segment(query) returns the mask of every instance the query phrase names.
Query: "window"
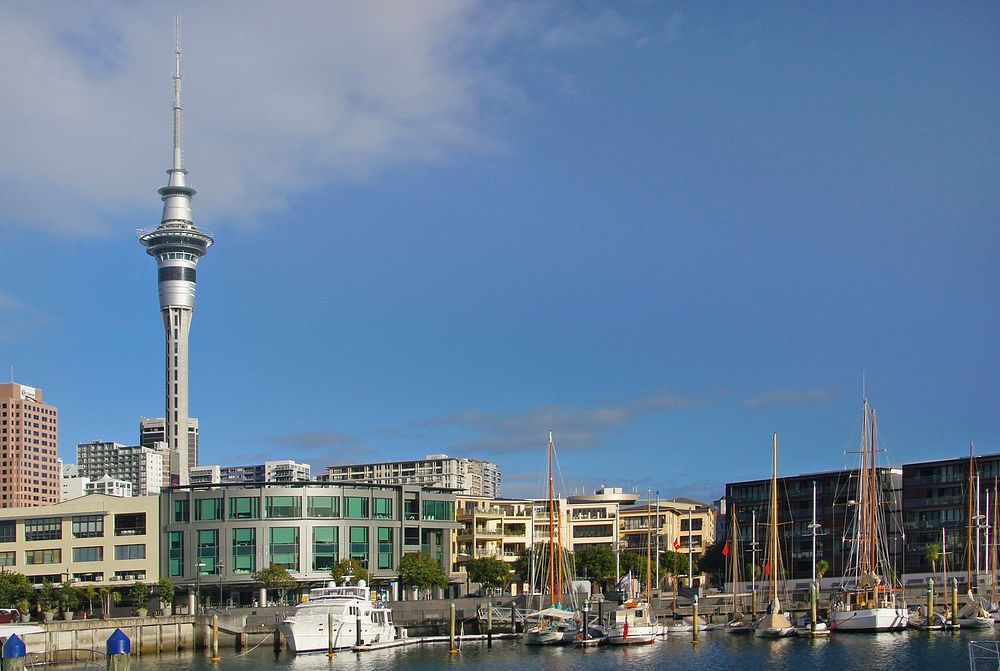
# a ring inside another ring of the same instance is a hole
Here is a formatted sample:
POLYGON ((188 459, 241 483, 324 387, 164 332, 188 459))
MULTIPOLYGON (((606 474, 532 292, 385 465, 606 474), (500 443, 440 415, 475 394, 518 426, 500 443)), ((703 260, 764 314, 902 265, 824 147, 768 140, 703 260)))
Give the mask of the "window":
POLYGON ((392 519, 392 499, 386 498, 374 498, 375 506, 375 517, 378 519, 392 519))
POLYGON ((270 532, 270 558, 272 564, 283 567, 293 572, 299 572, 299 529, 295 527, 271 527, 270 532))
POLYGON ((313 517, 332 518, 336 518, 340 516, 339 505, 339 497, 331 496, 308 496, 308 516, 313 517))
POLYGON ((182 499, 173 501, 173 522, 188 522, 190 519, 190 507, 189 500, 185 499, 182 499))
POLYGON ((423 500, 423 519, 427 520, 442 521, 455 521, 454 510, 454 503, 450 501, 423 500))
POLYGON ((29 550, 25 552, 26 560, 26 564, 30 565, 51 564, 61 563, 61 549, 48 549, 46 550, 29 550))
POLYGON ((350 538, 350 558, 359 560, 367 570, 368 564, 369 548, 368 543, 369 531, 368 527, 359 527, 353 526, 349 528, 350 538))
POLYGON ((81 547, 73 548, 72 553, 74 562, 82 562, 103 561, 103 547, 99 546, 92 546, 90 547, 81 547))
POLYGON ((130 544, 126 545, 115 545, 115 560, 123 560, 146 559, 146 548, 145 544, 130 544))
POLYGON ((12 520, 7 520, 3 521, 0 521, 0 542, 16 542, 16 522, 12 520))
POLYGON ((313 571, 329 571, 337 563, 339 554, 338 527, 313 527, 313 571))
POLYGON ((260 519, 260 500, 256 497, 238 497, 230 499, 229 514, 230 519, 260 519))
POLYGON ((16 552, 12 551, 6 551, 4 552, 0 552, 0 566, 6 567, 7 566, 16 566, 16 552))
POLYGON ((146 532, 146 517, 145 513, 133 513, 131 514, 119 514, 115 515, 115 536, 136 535, 144 535, 146 532))
POLYGON ((84 515, 82 516, 74 516, 72 519, 72 533, 74 538, 86 538, 101 537, 104 535, 103 526, 103 516, 99 515, 84 515))
POLYGON ((378 530, 378 559, 377 568, 382 569, 393 569, 393 528, 380 527, 378 530))
POLYGON ((237 528, 233 530, 233 545, 232 572, 245 574, 255 572, 256 570, 256 529, 252 528, 237 528))
POLYGON ((46 518, 25 519, 25 540, 30 541, 53 540, 61 539, 61 518, 57 517, 46 517, 46 518))
POLYGON ((219 557, 218 546, 218 530, 215 529, 197 530, 196 561, 196 574, 216 574, 218 570, 219 557))
POLYGON ((301 498, 294 496, 275 496, 271 497, 266 497, 267 518, 296 518, 301 516, 301 498))
POLYGON ((183 532, 177 531, 169 532, 168 545, 168 571, 170 577, 175 577, 184 576, 183 563, 184 549, 183 532))
POLYGON ((223 504, 221 498, 207 498, 203 499, 196 499, 195 504, 195 517, 196 521, 206 521, 221 520, 223 513, 223 504))
POLYGON ((345 509, 346 517, 354 519, 367 519, 369 516, 369 499, 366 497, 357 497, 345 496, 345 509))
POLYGON ((417 527, 406 527, 404 530, 404 545, 420 545, 420 529, 417 527))

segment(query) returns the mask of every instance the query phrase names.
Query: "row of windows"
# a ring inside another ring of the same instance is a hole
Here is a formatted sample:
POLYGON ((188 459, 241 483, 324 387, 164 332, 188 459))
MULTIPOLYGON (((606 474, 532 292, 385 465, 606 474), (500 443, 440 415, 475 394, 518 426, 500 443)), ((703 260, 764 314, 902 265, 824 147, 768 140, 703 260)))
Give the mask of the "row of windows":
MULTIPOLYGON (((267 530, 268 550, 267 558, 261 558, 263 565, 278 565, 294 573, 302 572, 300 550, 300 529, 296 527, 272 527, 267 530)), ((257 542, 257 528, 235 528, 231 533, 229 573, 248 574, 258 570, 257 542)), ((226 570, 225 561, 219 542, 220 531, 216 528, 195 531, 195 564, 199 573, 218 575, 226 570)), ((311 571, 327 571, 341 560, 339 527, 313 527, 312 532, 312 562, 311 571)), ((347 557, 358 560, 367 568, 371 551, 368 527, 351 526, 348 530, 347 557)), ((172 531, 168 538, 168 572, 171 577, 184 576, 184 532, 172 531)), ((377 531, 376 564, 377 569, 393 569, 393 554, 394 532, 392 528, 379 527, 377 531)))
MULTIPOLYGON (((342 509, 344 519, 394 519, 393 500, 389 498, 358 496, 307 496, 307 517, 326 518, 340 518, 342 509)), ((297 496, 269 496, 264 498, 264 510, 261 511, 261 499, 257 497, 234 497, 228 499, 228 519, 262 519, 262 512, 265 519, 302 518, 302 498, 297 496)), ((216 521, 224 519, 224 498, 195 498, 194 503, 194 521, 216 521)), ((425 519, 454 519, 454 504, 446 501, 424 501, 425 519)), ((173 501, 173 522, 190 522, 190 502, 187 498, 173 501)))
MULTIPOLYGON (((58 517, 25 518, 24 525, 24 541, 60 540, 63 536, 62 529, 63 518, 58 517)), ((71 518, 73 538, 81 538, 104 537, 104 515, 78 515, 71 518)), ((115 514, 114 523, 114 536, 125 536, 142 535, 146 533, 146 513, 115 514)), ((16 520, 0 520, 0 543, 11 543, 17 541, 16 520)))

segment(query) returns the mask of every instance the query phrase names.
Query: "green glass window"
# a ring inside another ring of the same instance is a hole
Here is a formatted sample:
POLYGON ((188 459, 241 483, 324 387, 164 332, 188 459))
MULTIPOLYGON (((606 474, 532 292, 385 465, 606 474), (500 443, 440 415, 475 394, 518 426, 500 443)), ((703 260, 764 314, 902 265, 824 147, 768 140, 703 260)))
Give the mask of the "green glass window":
POLYGON ((256 571, 256 529, 252 528, 235 528, 233 532, 232 573, 252 573, 256 571))
POLYGON ((423 519, 427 520, 442 521, 455 521, 454 505, 453 501, 423 500, 423 519))
POLYGON ((270 532, 270 554, 271 564, 283 567, 290 571, 299 572, 299 529, 295 527, 271 527, 270 532))
POLYGON ((223 515, 223 504, 221 498, 208 498, 204 499, 198 499, 195 501, 196 517, 196 521, 204 521, 221 520, 223 515))
POLYGON ((392 499, 386 498, 374 498, 375 510, 375 517, 378 519, 392 519, 392 499))
POLYGON ((260 519, 260 500, 256 497, 236 497, 229 500, 229 515, 230 519, 260 519))
POLYGON ((339 554, 338 527, 313 527, 313 571, 329 571, 337 563, 339 554))
POLYGON ((268 518, 296 518, 301 516, 301 498, 296 496, 275 496, 271 497, 266 497, 266 512, 268 518))
POLYGON ((184 549, 183 532, 179 531, 169 532, 168 545, 168 571, 170 577, 179 577, 184 575, 183 566, 184 549))
POLYGON ((217 529, 197 530, 196 558, 197 558, 196 564, 201 564, 201 566, 195 566, 196 573, 207 574, 215 574, 218 572, 219 558, 219 552, 218 541, 219 533, 217 529))
POLYGON ((189 501, 186 499, 181 499, 173 501, 173 522, 187 522, 190 520, 189 505, 189 501))
POLYGON ((393 529, 381 527, 378 530, 378 561, 377 568, 382 569, 393 569, 393 529))
POLYGON ((92 546, 90 547, 79 547, 73 548, 72 553, 74 562, 84 562, 103 561, 103 546, 92 546))
POLYGON ((368 527, 351 526, 349 530, 350 538, 350 558, 359 560, 363 566, 367 569, 368 565, 369 547, 369 531, 368 527))
POLYGON ((308 516, 312 517, 331 518, 338 518, 340 514, 339 507, 339 497, 331 496, 308 496, 308 516))
POLYGON ((346 517, 354 519, 367 519, 369 516, 369 501, 368 497, 363 497, 345 496, 345 509, 346 517))

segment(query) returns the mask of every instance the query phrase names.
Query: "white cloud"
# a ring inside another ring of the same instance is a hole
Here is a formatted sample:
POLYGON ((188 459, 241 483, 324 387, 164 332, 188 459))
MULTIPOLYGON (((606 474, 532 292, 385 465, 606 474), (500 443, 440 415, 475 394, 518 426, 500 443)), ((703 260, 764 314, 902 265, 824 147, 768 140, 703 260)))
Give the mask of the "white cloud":
POLYGON ((51 317, 37 308, 4 292, 0 291, 0 344, 12 344, 30 339, 38 331, 51 322, 51 317))
POLYGON ((836 399, 838 395, 838 390, 821 389, 817 390, 776 390, 768 392, 759 396, 746 399, 740 402, 744 405, 752 407, 770 405, 802 405, 827 403, 836 399))

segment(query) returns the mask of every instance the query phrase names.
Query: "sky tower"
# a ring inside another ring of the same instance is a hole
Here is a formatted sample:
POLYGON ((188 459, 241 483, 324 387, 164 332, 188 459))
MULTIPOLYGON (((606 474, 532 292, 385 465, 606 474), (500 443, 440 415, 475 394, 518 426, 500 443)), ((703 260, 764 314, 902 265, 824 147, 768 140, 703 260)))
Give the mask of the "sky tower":
POLYGON ((199 259, 214 242, 213 237, 195 226, 192 220, 191 201, 197 191, 187 185, 187 170, 183 167, 180 50, 180 25, 178 19, 175 30, 175 61, 173 118, 173 161, 167 185, 158 190, 164 204, 161 222, 157 228, 139 230, 139 241, 157 261, 159 301, 166 333, 165 436, 168 447, 177 452, 178 462, 176 477, 178 484, 188 484, 190 467, 188 449, 188 339, 194 306, 196 287, 196 267, 199 259))

